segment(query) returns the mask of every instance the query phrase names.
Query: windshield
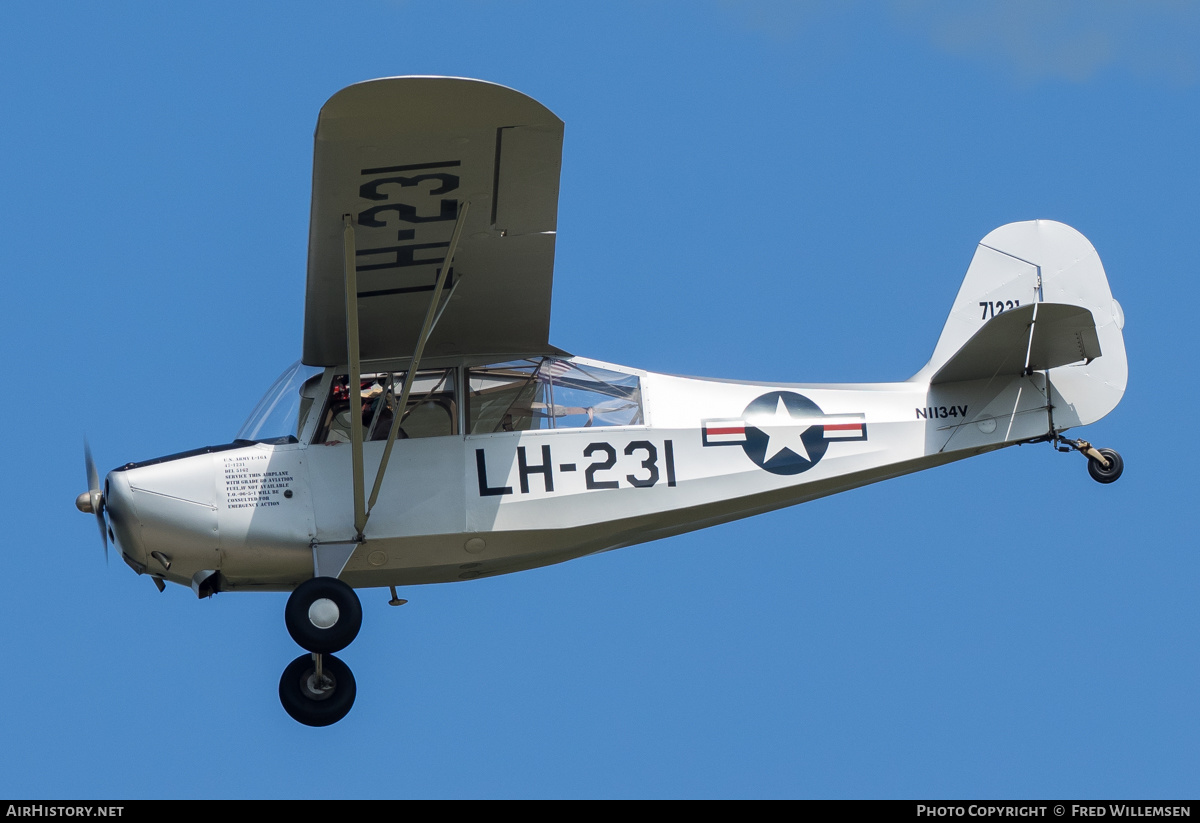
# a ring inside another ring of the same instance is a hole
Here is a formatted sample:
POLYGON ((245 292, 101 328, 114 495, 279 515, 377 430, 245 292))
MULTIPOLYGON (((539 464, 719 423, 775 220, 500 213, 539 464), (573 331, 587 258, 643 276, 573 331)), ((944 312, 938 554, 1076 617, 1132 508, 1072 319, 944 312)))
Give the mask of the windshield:
POLYGON ((274 382, 256 406, 237 434, 236 440, 262 440, 293 437, 298 437, 308 411, 312 404, 314 393, 322 372, 320 368, 303 365, 300 361, 296 361, 274 382))

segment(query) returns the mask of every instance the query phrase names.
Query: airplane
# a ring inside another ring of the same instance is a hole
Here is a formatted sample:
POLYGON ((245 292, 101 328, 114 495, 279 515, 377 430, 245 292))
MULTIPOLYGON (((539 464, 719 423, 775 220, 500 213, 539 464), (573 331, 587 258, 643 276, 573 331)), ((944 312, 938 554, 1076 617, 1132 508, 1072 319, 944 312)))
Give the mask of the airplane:
POLYGON ((167 582, 190 587, 199 598, 232 591, 290 591, 284 614, 287 631, 305 652, 285 668, 278 687, 283 709, 302 725, 325 726, 340 721, 355 703, 356 685, 351 669, 335 655, 354 641, 363 620, 357 588, 387 587, 398 606, 397 586, 464 581, 540 567, 748 517, 1014 445, 1040 442, 1085 455, 1092 479, 1111 484, 1124 470, 1119 453, 1063 434, 1100 419, 1117 406, 1128 383, 1122 314, 1095 249, 1077 230, 1047 219, 1013 223, 994 230, 979 243, 929 362, 906 381, 869 384, 758 383, 673 376, 573 356, 548 343, 563 123, 546 107, 511 88, 475 79, 397 76, 354 84, 334 94, 320 111, 316 128, 302 357, 271 386, 233 441, 121 466, 100 480, 85 440, 86 491, 76 501, 130 567, 164 591, 167 582))

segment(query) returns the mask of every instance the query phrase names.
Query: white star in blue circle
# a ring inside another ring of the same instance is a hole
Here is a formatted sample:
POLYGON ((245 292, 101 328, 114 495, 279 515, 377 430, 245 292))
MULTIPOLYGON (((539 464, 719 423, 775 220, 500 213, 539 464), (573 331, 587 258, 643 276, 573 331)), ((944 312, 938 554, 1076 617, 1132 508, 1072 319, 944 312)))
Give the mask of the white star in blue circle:
POLYGON ((748 457, 757 465, 773 474, 794 475, 806 471, 816 465, 824 455, 828 447, 822 427, 817 423, 824 415, 821 409, 810 399, 794 392, 778 391, 762 395, 748 405, 743 415, 746 422, 746 439, 743 448, 748 457))

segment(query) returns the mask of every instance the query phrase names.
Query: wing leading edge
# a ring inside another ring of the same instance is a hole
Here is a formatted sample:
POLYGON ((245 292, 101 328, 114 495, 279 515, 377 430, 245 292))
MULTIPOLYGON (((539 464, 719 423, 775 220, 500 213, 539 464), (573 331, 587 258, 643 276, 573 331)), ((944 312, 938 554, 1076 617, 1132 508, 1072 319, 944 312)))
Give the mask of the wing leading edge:
POLYGON ((412 354, 462 203, 471 202, 447 284, 454 292, 425 349, 428 356, 553 353, 548 338, 563 122, 541 104, 509 88, 476 80, 436 77, 397 77, 359 83, 334 94, 321 110, 316 130, 305 315, 303 363, 318 366, 345 364, 347 355, 342 215, 351 214, 355 227, 360 345, 363 359, 408 357, 412 354))

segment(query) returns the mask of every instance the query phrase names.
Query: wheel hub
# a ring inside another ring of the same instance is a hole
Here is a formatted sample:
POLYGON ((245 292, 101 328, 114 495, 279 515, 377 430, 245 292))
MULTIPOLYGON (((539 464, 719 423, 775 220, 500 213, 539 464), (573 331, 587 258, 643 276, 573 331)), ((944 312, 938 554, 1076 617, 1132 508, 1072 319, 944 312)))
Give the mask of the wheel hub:
POLYGON ((340 616, 340 612, 336 603, 328 598, 319 598, 310 605, 308 611, 308 618, 315 627, 321 629, 328 629, 336 625, 340 616))
POLYGON ((329 674, 319 674, 314 670, 310 670, 302 681, 302 690, 307 698, 315 701, 326 700, 336 692, 336 680, 329 674))

